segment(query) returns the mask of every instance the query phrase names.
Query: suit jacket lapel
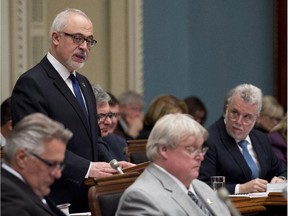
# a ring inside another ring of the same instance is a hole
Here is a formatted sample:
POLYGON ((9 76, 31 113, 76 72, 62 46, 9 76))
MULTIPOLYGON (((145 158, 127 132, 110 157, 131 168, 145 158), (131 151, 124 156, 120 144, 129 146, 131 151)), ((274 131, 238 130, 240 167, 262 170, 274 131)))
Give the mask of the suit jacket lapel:
POLYGON ((28 185, 17 177, 12 174, 6 170, 2 168, 1 169, 2 175, 5 176, 10 179, 14 182, 24 191, 25 191, 25 194, 27 194, 27 199, 29 196, 29 199, 33 200, 34 203, 41 208, 46 211, 50 213, 48 214, 52 216, 56 215, 51 209, 47 208, 40 198, 34 193, 28 185))
POLYGON ((46 71, 49 78, 54 80, 54 84, 56 87, 63 95, 69 102, 74 109, 77 114, 80 118, 83 124, 87 130, 89 135, 90 135, 90 130, 89 125, 87 121, 87 119, 84 113, 77 100, 67 85, 59 74, 48 60, 47 57, 43 59, 41 63, 43 67, 46 71))
MULTIPOLYGON (((149 172, 157 178, 162 184, 163 188, 171 193, 171 196, 180 207, 189 215, 191 214, 191 211, 195 211, 198 207, 196 207, 197 205, 193 202, 191 203, 191 201, 187 193, 187 196, 186 197, 183 191, 167 174, 161 171, 160 173, 158 169, 152 164, 154 163, 150 163, 149 167, 147 168, 149 172), (196 205, 193 207, 191 205, 192 205, 196 205)), ((199 214, 201 214, 200 208, 199 210, 199 214)))
POLYGON ((224 144, 224 146, 234 159, 234 160, 242 170, 244 174, 247 181, 250 180, 251 180, 251 171, 242 154, 240 150, 239 149, 238 145, 234 139, 227 133, 226 126, 224 122, 224 120, 223 119, 221 123, 220 121, 220 126, 219 130, 221 135, 221 140, 224 144))
POLYGON ((262 151, 261 142, 255 135, 253 131, 254 130, 252 130, 249 135, 250 139, 251 139, 252 145, 257 157, 257 161, 258 161, 260 168, 259 177, 262 178, 260 177, 264 178, 263 173, 267 173, 267 169, 266 166, 267 162, 265 157, 262 155, 265 155, 265 152, 262 151))

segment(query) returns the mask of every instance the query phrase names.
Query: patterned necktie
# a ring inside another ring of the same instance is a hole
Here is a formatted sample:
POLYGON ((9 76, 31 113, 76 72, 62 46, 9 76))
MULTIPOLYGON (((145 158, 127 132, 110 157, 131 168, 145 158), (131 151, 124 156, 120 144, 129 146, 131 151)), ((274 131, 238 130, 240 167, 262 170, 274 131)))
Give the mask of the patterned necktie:
POLYGON ((243 151, 243 155, 246 161, 252 172, 252 176, 251 174, 252 179, 254 179, 258 177, 259 175, 258 169, 249 152, 247 148, 248 142, 245 140, 243 140, 238 143, 240 147, 241 147, 243 151))
POLYGON ((69 77, 72 82, 73 88, 73 90, 75 94, 77 100, 79 104, 83 110, 87 118, 88 116, 88 115, 85 104, 83 98, 81 94, 79 83, 75 76, 73 75, 75 74, 70 74, 70 76, 69 77))
POLYGON ((191 191, 188 191, 188 195, 196 204, 204 213, 204 214, 208 216, 212 216, 212 215, 209 211, 209 210, 205 208, 205 207, 198 199, 191 191))

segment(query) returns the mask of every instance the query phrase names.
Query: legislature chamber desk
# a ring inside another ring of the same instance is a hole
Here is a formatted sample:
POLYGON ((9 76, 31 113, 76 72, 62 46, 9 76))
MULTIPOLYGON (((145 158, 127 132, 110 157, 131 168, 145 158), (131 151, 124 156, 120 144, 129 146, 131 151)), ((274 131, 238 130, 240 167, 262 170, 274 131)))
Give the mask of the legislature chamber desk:
POLYGON ((267 197, 255 197, 251 198, 247 196, 231 196, 230 198, 235 207, 237 208, 242 215, 253 215, 258 213, 259 215, 276 216, 282 216, 287 215, 287 200, 284 196, 283 193, 277 192, 270 192, 267 197))

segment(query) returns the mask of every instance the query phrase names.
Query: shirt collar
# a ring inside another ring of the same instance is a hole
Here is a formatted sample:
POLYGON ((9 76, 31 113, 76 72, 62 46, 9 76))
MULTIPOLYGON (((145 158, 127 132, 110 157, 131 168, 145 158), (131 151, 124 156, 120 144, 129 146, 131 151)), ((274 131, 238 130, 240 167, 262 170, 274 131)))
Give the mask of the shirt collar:
MULTIPOLYGON (((68 79, 70 74, 71 74, 64 65, 59 62, 49 51, 47 54, 47 58, 49 61, 53 66, 65 82, 68 79)), ((76 74, 75 69, 72 73, 76 76, 76 74)))

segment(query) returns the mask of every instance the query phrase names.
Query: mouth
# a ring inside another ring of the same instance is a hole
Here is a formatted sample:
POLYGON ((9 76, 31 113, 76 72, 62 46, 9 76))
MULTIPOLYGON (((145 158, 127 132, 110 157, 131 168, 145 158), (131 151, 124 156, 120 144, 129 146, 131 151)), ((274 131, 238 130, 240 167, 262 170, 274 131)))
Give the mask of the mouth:
POLYGON ((75 57, 77 61, 81 62, 85 61, 86 57, 85 53, 76 53, 72 56, 75 57))

